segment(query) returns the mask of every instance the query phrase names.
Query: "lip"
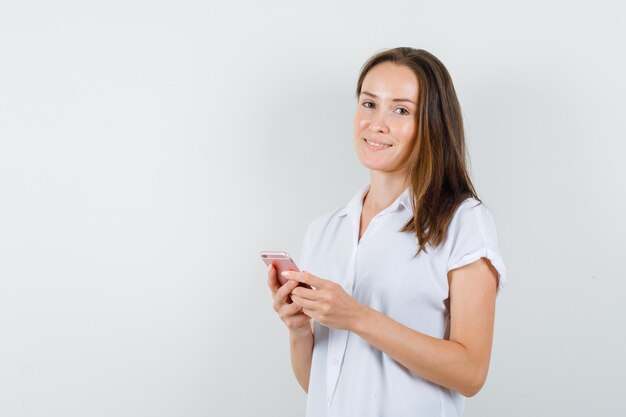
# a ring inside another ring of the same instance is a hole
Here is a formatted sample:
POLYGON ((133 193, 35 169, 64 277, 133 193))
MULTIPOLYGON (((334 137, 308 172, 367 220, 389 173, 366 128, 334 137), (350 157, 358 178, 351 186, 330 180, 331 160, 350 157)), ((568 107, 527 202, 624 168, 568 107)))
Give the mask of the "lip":
POLYGON ((367 140, 373 142, 387 145, 391 145, 392 144, 383 141, 369 138, 365 137, 362 138, 365 140, 367 140))
POLYGON ((384 142, 381 142, 373 140, 371 141, 374 142, 379 143, 384 145, 388 145, 389 146, 377 147, 373 145, 372 145, 368 142, 368 138, 363 137, 363 141, 367 148, 373 151, 381 151, 389 148, 393 146, 392 145, 384 142))

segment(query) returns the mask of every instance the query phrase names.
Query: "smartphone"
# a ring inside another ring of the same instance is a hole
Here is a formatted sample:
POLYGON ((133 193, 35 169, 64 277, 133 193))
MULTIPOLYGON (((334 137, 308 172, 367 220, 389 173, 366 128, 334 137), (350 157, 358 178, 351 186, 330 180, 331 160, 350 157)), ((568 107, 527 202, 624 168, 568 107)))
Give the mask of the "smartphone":
MULTIPOLYGON (((288 254, 287 252, 279 251, 262 251, 260 254, 262 259, 265 264, 269 267, 270 264, 273 264, 276 270, 278 280, 281 286, 285 284, 289 280, 282 276, 281 272, 289 270, 296 271, 300 272, 300 270, 296 265, 292 258, 288 254)), ((299 286, 311 289, 310 285, 303 283, 299 283, 298 287, 299 286)))

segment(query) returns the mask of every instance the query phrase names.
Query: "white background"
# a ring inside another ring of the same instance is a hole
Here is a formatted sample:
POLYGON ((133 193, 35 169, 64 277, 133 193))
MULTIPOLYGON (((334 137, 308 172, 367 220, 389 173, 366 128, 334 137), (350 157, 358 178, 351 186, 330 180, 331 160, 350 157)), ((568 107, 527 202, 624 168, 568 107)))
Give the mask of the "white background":
POLYGON ((480 394, 467 400, 465 416, 619 416, 626 407, 626 375, 623 301, 626 283, 623 265, 626 200, 624 195, 626 24, 620 2, 527 1, 523 2, 344 1, 338 2, 62 1, 3 1, 0 5, 0 416, 303 416, 306 398, 291 372, 287 330, 274 311, 259 250, 287 250, 297 259, 307 222, 346 203, 370 178, 353 151, 352 118, 356 103, 354 92, 360 67, 368 57, 384 48, 404 46, 426 49, 442 60, 452 75, 463 110, 473 177, 479 195, 494 213, 510 283, 498 300, 494 344, 488 380, 480 394))

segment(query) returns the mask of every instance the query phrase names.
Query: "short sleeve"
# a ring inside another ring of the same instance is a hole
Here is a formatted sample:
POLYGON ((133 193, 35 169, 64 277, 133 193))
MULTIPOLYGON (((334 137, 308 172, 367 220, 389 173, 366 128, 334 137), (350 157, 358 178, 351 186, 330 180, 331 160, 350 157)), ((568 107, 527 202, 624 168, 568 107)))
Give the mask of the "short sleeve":
POLYGON ((453 217, 449 227, 448 238, 451 242, 447 271, 469 264, 483 257, 487 258, 498 272, 498 282, 497 295, 506 286, 507 282, 506 268, 499 250, 495 222, 489 209, 483 204, 474 199, 470 199, 459 206, 453 217))

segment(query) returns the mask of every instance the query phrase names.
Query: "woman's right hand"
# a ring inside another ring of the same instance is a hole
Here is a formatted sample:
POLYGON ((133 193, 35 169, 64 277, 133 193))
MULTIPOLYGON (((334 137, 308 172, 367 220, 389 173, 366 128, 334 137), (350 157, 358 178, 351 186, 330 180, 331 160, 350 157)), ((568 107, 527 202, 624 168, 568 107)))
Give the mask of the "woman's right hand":
POLYGON ((306 335, 312 333, 310 321, 312 319, 302 311, 301 307, 291 301, 290 296, 291 291, 299 285, 297 281, 290 280, 281 286, 278 280, 276 270, 272 264, 268 268, 268 285, 272 293, 273 299, 273 307, 287 327, 292 335, 306 335))

